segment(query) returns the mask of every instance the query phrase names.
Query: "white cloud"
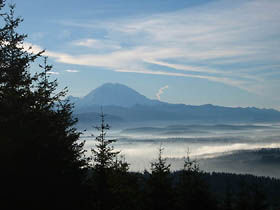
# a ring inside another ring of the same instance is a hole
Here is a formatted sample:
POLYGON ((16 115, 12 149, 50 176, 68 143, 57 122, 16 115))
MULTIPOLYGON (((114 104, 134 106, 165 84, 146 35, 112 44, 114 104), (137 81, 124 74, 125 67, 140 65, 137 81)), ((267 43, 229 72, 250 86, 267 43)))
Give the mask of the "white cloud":
POLYGON ((161 96, 164 92, 165 90, 169 88, 168 85, 164 85, 166 86, 160 88, 156 94, 157 99, 160 100, 161 100, 161 96))
POLYGON ((59 75, 60 73, 59 72, 49 71, 48 70, 47 74, 59 75))
POLYGON ((22 45, 23 48, 30 53, 32 53, 36 54, 41 52, 45 49, 43 49, 39 46, 28 42, 24 42, 22 45))
POLYGON ((81 71, 70 69, 68 69, 64 71, 67 71, 65 72, 72 73, 77 73, 81 71))
POLYGON ((98 41, 94 39, 85 39, 87 40, 83 40, 75 41, 73 44, 77 46, 92 47, 98 43, 98 41))
POLYGON ((109 49, 114 50, 121 49, 121 46, 117 44, 112 41, 106 40, 88 39, 83 39, 81 40, 77 40, 73 42, 73 45, 97 49, 109 49))
POLYGON ((144 69, 138 70, 140 69, 134 70, 123 69, 114 70, 117 72, 136 73, 145 74, 157 75, 170 76, 183 77, 194 78, 203 79, 215 82, 217 82, 232 86, 239 87, 250 92, 251 91, 249 87, 246 86, 248 85, 246 82, 242 81, 235 80, 228 78, 224 77, 220 77, 208 76, 198 75, 182 73, 171 72, 161 71, 153 71, 144 69))
MULTIPOLYGON (((269 77, 275 75, 279 78, 280 46, 280 30, 278 26, 280 17, 280 1, 270 0, 256 0, 252 1, 244 0, 229 1, 225 0, 198 7, 179 11, 126 20, 117 20, 110 22, 96 23, 92 24, 88 22, 79 23, 72 21, 72 26, 85 27, 92 29, 97 28, 107 32, 106 39, 87 39, 77 40, 72 43, 77 47, 89 47, 87 54, 73 55, 69 53, 62 53, 46 51, 45 55, 52 57, 58 62, 107 68, 119 72, 129 72, 145 74, 198 78, 221 83, 255 93, 266 93, 270 88, 269 77), (150 66, 156 65, 165 70, 156 71, 150 66), (103 53, 95 53, 95 49, 108 49, 103 53), (121 48, 119 43, 129 46, 121 48)), ((35 50, 39 50, 39 46, 35 46, 35 50)), ((280 84, 275 85, 279 90, 280 84)))
POLYGON ((188 65, 174 64, 173 64, 166 62, 159 61, 148 59, 147 58, 146 62, 159 65, 162 66, 164 66, 179 70, 188 71, 196 72, 213 73, 220 74, 224 74, 225 72, 213 69, 211 69, 207 67, 200 67, 188 65))

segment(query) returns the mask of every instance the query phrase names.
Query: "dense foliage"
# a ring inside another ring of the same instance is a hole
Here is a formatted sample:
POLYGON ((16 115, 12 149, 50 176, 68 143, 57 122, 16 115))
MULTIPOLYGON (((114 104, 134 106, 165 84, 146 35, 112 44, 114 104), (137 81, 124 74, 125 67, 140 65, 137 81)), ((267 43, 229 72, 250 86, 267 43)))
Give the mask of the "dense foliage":
POLYGON ((16 29, 23 19, 14 16, 14 5, 11 5, 8 13, 4 12, 1 16, 5 23, 0 30, 0 114, 1 182, 1 188, 2 196, 9 207, 35 208, 39 208, 44 202, 44 207, 52 206, 54 202, 59 206, 65 206, 65 204, 71 206, 80 205, 77 196, 82 188, 81 181, 84 174, 84 169, 87 165, 86 159, 83 156, 83 144, 78 142, 80 133, 76 131, 73 127, 76 121, 72 117, 72 106, 68 102, 61 99, 67 91, 56 92, 57 82, 49 80, 49 72, 52 67, 47 65, 46 58, 40 66, 40 71, 33 76, 30 72, 30 65, 36 60, 42 57, 42 52, 36 54, 30 53, 31 47, 27 51, 24 47, 24 40, 27 35, 17 34, 16 29))

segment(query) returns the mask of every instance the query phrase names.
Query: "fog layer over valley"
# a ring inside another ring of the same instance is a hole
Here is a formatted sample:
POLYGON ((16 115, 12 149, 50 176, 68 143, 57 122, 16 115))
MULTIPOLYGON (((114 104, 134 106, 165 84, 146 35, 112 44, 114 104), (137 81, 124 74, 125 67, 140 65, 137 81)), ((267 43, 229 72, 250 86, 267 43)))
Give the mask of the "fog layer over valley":
MULTIPOLYGON (((280 148, 280 124, 205 124, 201 125, 195 124, 174 124, 158 126, 142 126, 115 130, 112 128, 107 135, 108 140, 111 138, 119 140, 114 144, 115 150, 120 150, 130 164, 131 171, 142 171, 145 169, 149 170, 150 166, 150 162, 157 158, 159 146, 164 147, 163 157, 168 158, 168 162, 172 163, 172 170, 180 170, 183 166, 183 158, 189 154, 193 158, 197 159, 202 169, 208 171, 216 171, 242 173, 251 173, 257 175, 280 177, 280 171, 276 166, 279 162, 279 151, 271 150, 266 150, 266 154, 254 152, 256 150, 263 148, 280 148), (269 156, 269 152, 274 153, 269 156), (266 157, 266 162, 262 160, 266 157)), ((85 145, 88 150, 88 155, 90 150, 96 143, 93 134, 98 136, 98 131, 90 130, 85 132, 81 139, 87 140, 85 145)))
POLYGON ((172 170, 178 170, 183 168, 184 157, 189 156, 198 160, 202 169, 206 171, 216 171, 240 173, 252 173, 256 175, 263 175, 280 177, 279 172, 273 169, 277 161, 271 156, 271 164, 263 170, 262 154, 252 152, 262 148, 280 148, 280 112, 272 109, 262 109, 254 107, 226 107, 207 104, 198 106, 181 104, 172 104, 148 98, 127 86, 116 83, 107 83, 93 90, 85 96, 80 98, 68 97, 75 104, 74 115, 79 119, 78 128, 84 132, 80 140, 86 140, 85 146, 88 151, 87 154, 90 155, 90 148, 94 147, 96 142, 95 137, 99 133, 92 128, 100 123, 100 112, 105 113, 105 122, 112 126, 106 137, 119 140, 114 144, 115 150, 120 150, 130 164, 130 170, 135 171, 150 170, 150 163, 158 157, 158 152, 160 145, 164 148, 163 157, 167 158, 172 165, 172 170))

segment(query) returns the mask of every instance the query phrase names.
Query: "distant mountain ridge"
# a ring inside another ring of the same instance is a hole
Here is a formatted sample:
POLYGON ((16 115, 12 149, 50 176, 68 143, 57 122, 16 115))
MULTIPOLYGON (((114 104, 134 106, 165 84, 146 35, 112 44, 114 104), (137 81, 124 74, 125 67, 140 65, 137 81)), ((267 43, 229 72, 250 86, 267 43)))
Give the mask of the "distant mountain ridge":
POLYGON ((216 106, 211 104, 207 104, 198 106, 181 104, 170 104, 156 100, 152 100, 148 98, 127 86, 116 83, 106 83, 92 91, 83 98, 79 98, 71 96, 68 99, 75 104, 74 113, 76 117, 78 117, 80 122, 98 121, 97 117, 100 112, 102 107, 103 112, 107 114, 112 121, 117 122, 130 122, 135 121, 139 122, 144 121, 180 121, 213 122, 217 123, 236 122, 240 123, 247 122, 253 123, 260 122, 280 122, 280 112, 273 109, 261 109, 253 107, 242 108, 240 107, 235 108, 231 107, 216 106))

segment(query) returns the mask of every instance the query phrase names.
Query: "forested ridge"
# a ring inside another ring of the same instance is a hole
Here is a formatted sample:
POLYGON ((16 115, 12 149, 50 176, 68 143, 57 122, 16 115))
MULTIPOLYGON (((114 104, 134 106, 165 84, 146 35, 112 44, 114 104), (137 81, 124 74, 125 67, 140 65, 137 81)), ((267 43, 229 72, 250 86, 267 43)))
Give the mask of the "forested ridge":
POLYGON ((15 6, 0 1, 1 26, 0 31, 0 159, 1 168, 0 183, 1 209, 103 209, 143 209, 147 210, 174 209, 193 209, 250 210, 279 209, 280 181, 275 179, 242 175, 211 173, 203 173, 196 162, 186 157, 182 170, 175 172, 170 172, 170 166, 162 156, 164 149, 160 147, 157 159, 151 163, 151 170, 141 173, 129 172, 129 164, 112 146, 116 140, 106 139, 106 133, 111 127, 106 123, 106 116, 101 112, 100 125, 95 128, 100 132, 96 138, 97 144, 90 157, 85 157, 84 143, 79 141, 81 133, 75 129, 76 120, 72 115, 73 105, 64 99, 68 90, 57 91, 57 80, 51 80, 48 72, 53 68, 44 56, 44 52, 32 53, 32 48, 27 49, 22 46, 27 35, 18 33, 17 28, 23 20, 15 15, 15 6), (40 63, 35 74, 30 74, 30 65, 40 63))

